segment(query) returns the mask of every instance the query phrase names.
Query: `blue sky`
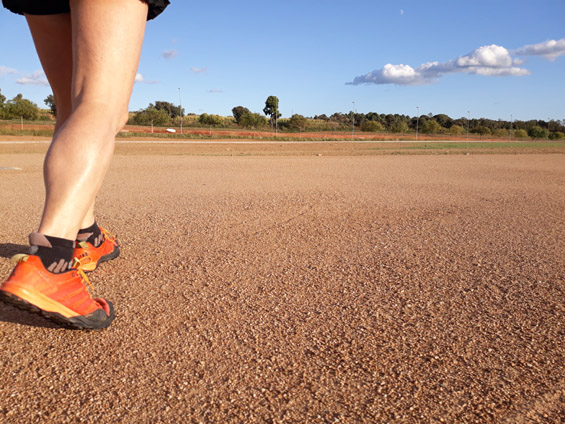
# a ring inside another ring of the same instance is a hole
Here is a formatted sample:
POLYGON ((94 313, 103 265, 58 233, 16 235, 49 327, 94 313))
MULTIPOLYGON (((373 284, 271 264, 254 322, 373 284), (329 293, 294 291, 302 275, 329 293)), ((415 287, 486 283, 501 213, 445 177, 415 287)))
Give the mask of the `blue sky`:
MULTIPOLYGON (((241 105, 260 113, 269 94, 278 96, 283 117, 296 113, 308 116, 350 111, 354 107, 357 112, 399 113, 408 115, 445 113, 454 118, 462 117, 500 119, 565 119, 565 0, 560 0, 420 1, 380 1, 290 0, 279 2, 221 0, 212 2, 173 0, 171 6, 155 20, 148 23, 138 78, 130 104, 130 110, 137 110, 158 99, 178 104, 180 87, 183 106, 187 112, 229 115, 234 106, 241 105)), ((9 99, 20 93, 41 106, 50 89, 45 83, 24 18, 0 9, 0 39, 4 40, 0 54, 0 90, 9 99)))

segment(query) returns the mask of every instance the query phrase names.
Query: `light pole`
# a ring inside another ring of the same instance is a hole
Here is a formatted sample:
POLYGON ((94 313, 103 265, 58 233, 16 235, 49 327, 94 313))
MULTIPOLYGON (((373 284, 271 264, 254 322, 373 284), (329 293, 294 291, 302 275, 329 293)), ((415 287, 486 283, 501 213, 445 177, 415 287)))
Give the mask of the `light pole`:
POLYGON ((353 100, 352 105, 353 103, 352 120, 352 141, 354 137, 354 124, 355 122, 354 120, 355 116, 354 118, 355 108, 355 103, 353 100))
POLYGON ((417 118, 416 135, 416 141, 418 141, 418 135, 419 119, 419 106, 417 106, 417 118))
POLYGON ((511 140, 512 132, 513 118, 511 113, 510 129, 509 132, 509 141, 511 140))
POLYGON ((275 99, 275 138, 277 138, 278 134, 278 125, 277 121, 278 109, 278 97, 275 97, 276 101, 275 99))
POLYGON ((180 124, 180 133, 182 136, 183 132, 183 115, 182 111, 181 92, 181 88, 178 88, 179 94, 179 106, 180 124))
POLYGON ((550 119, 552 118, 548 118, 548 128, 547 141, 549 140, 550 128, 550 119))

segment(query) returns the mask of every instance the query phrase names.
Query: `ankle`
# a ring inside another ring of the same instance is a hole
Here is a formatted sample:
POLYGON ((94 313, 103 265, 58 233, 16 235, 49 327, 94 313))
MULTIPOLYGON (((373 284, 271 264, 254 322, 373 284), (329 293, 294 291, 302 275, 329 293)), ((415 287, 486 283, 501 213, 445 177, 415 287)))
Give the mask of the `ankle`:
POLYGON ((39 257, 43 265, 49 272, 56 273, 61 273, 69 270, 72 266, 73 255, 75 244, 73 240, 64 239, 45 235, 40 233, 31 233, 29 237, 30 245, 30 254, 35 255, 39 257))
POLYGON ((86 228, 79 230, 76 240, 79 242, 88 242, 95 247, 99 247, 104 240, 104 236, 98 225, 96 220, 92 225, 86 228))

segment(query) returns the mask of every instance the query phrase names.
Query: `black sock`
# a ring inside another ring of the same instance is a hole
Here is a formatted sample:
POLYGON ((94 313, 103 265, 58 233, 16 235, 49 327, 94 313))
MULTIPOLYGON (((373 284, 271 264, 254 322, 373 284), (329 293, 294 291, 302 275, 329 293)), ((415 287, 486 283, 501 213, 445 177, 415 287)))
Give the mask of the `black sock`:
POLYGON ((30 242, 31 246, 30 253, 39 256, 42 263, 47 270, 53 273, 61 273, 70 269, 72 264, 75 242, 76 241, 49 236, 45 236, 37 233, 33 233, 30 236, 30 242))
POLYGON ((89 227, 84 229, 80 229, 77 236, 77 241, 85 241, 91 243, 95 247, 99 247, 104 240, 104 238, 98 225, 96 221, 89 227))

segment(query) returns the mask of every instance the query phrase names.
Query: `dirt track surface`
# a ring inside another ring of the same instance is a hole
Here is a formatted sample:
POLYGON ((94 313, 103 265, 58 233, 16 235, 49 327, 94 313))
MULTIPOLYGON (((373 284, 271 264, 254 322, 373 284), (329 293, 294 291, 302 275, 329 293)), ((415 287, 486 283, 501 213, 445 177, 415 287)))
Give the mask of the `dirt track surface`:
MULTIPOLYGON (((559 423, 565 412, 564 340, 565 210, 565 155, 517 155, 322 157, 211 157, 127 154, 117 153, 98 202, 98 223, 120 236, 122 255, 90 275, 97 294, 114 302, 118 317, 109 329, 96 332, 69 331, 8 306, 0 305, 0 421, 10 423, 36 422, 353 423, 559 423)), ((0 275, 6 279, 12 267, 8 257, 25 250, 26 235, 35 229, 42 205, 42 154, 2 154, 0 165, 18 167, 23 171, 0 171, 0 275)))

